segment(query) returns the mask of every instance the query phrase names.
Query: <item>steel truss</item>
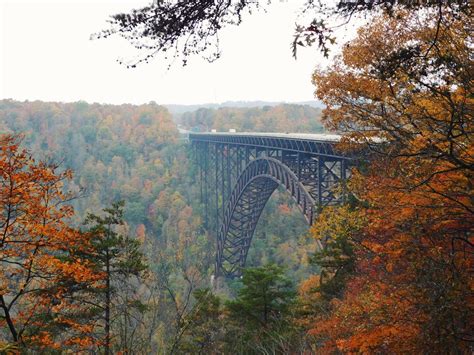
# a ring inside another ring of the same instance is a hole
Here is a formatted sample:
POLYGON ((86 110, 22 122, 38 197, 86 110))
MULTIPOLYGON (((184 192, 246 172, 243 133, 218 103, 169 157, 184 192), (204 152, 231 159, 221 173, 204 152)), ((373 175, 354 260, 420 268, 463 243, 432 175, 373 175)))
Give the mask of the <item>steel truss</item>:
MULTIPOLYGON (((297 204, 310 226, 320 209, 326 206, 343 204, 346 197, 344 182, 347 176, 349 159, 341 155, 337 155, 328 142, 324 142, 320 152, 313 152, 319 142, 298 145, 309 149, 283 149, 273 146, 266 141, 264 145, 238 144, 230 134, 227 142, 224 136, 218 136, 219 141, 215 141, 212 135, 196 135, 190 134, 190 138, 195 152, 195 159, 199 167, 199 177, 201 184, 201 201, 204 214, 205 227, 215 235, 217 244, 216 259, 216 275, 233 278, 240 275, 246 261, 247 255, 256 226, 262 212, 271 195, 278 186, 283 186, 297 204)), ((297 143, 282 142, 280 138, 279 143, 283 146, 290 146, 297 143)), ((239 142, 246 137, 238 136, 239 142)))

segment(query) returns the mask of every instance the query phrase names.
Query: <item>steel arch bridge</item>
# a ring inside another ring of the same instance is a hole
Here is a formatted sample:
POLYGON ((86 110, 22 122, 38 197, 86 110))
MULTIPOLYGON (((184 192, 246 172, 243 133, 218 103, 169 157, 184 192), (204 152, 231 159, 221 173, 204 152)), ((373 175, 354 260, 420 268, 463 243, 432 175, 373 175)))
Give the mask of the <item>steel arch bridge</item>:
POLYGON ((340 139, 338 135, 313 134, 242 133, 189 133, 189 139, 192 144, 198 168, 197 172, 201 185, 201 202, 204 208, 204 221, 207 229, 215 231, 217 239, 216 264, 216 276, 235 277, 240 275, 245 263, 253 235, 262 211, 273 192, 280 186, 286 190, 299 207, 309 225, 311 225, 320 209, 326 206, 343 204, 346 198, 345 183, 351 159, 336 152, 335 145, 340 139))

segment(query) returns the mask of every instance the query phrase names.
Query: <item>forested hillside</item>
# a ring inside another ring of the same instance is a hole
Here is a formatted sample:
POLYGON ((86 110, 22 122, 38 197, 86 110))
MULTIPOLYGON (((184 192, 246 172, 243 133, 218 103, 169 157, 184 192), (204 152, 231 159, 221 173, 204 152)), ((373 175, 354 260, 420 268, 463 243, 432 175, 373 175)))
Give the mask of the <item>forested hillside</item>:
MULTIPOLYGON (((133 232, 163 242, 168 239, 170 243, 177 240, 180 233, 197 233, 201 226, 198 194, 199 187, 193 176, 193 167, 187 152, 188 146, 181 141, 171 115, 165 108, 154 104, 140 106, 124 105, 119 106, 91 104, 81 102, 70 104, 35 102, 18 102, 5 100, 0 103, 0 133, 20 133, 24 135, 23 145, 34 152, 36 158, 60 162, 63 169, 72 169, 74 177, 68 188, 77 192, 78 198, 73 201, 79 222, 87 212, 97 211, 115 201, 124 200, 126 204, 125 211, 125 220, 133 232)), ((296 229, 298 236, 305 234, 306 226, 299 212, 291 207, 292 203, 284 194, 276 192, 265 212, 256 234, 256 245, 263 243, 261 248, 257 247, 250 253, 250 263, 257 265, 261 259, 271 261, 279 254, 278 247, 296 247, 297 238, 286 240, 296 229)), ((249 129, 258 130, 259 120, 248 119, 249 129)), ((252 112, 271 117, 267 109, 251 109, 252 112)), ((288 265, 298 269, 300 260, 296 260, 288 265)), ((235 125, 234 116, 229 115, 229 125, 235 125)), ((221 122, 225 119, 223 110, 219 115, 221 122)), ((243 109, 234 109, 238 113, 245 113, 243 109)), ((309 108, 302 107, 302 112, 309 108)))
MULTIPOLYGON (((0 102, 0 134, 21 134, 21 147, 27 148, 37 160, 59 163, 58 171, 72 170, 72 180, 65 182, 65 189, 73 192, 75 197, 69 201, 75 209, 75 214, 70 216, 71 223, 81 229, 85 228, 84 221, 88 213, 101 215, 101 210, 119 201, 124 201, 123 225, 119 230, 140 242, 150 268, 149 273, 138 285, 140 296, 148 310, 134 314, 140 320, 128 324, 122 319, 120 325, 136 333, 135 338, 122 340, 135 346, 163 351, 178 344, 184 318, 190 312, 195 301, 192 294, 197 288, 209 287, 214 265, 214 235, 203 230, 199 200, 199 183, 195 179, 195 167, 189 159, 188 145, 181 141, 171 115, 164 107, 153 104, 139 106, 125 105, 121 106, 90 104, 84 102, 70 103, 20 102, 5 100, 0 102)), ((299 212, 284 192, 275 192, 260 220, 249 256, 249 266, 258 266, 274 262, 286 266, 286 274, 294 280, 301 280, 309 275, 309 260, 316 247, 315 242, 307 237, 307 226, 299 212)), ((240 287, 238 282, 220 284, 217 292, 226 297, 232 297, 240 287)))
MULTIPOLYGON (((254 101, 227 101, 217 104, 218 103, 201 104, 189 105, 167 104, 163 105, 173 114, 178 116, 184 113, 196 111, 200 109, 208 109, 231 108, 245 108, 243 109, 254 108, 271 107, 278 106, 286 104, 282 102, 254 101)), ((324 106, 320 101, 316 100, 312 100, 310 101, 297 102, 289 103, 285 103, 290 105, 309 106, 315 108, 323 108, 324 106)))
POLYGON ((276 106, 253 107, 247 108, 237 108, 225 107, 216 109, 212 108, 201 108, 195 111, 187 112, 177 116, 177 122, 188 129, 199 131, 210 131, 215 128, 218 131, 227 131, 230 129, 235 129, 242 132, 289 132, 316 133, 324 131, 321 121, 321 109, 312 107, 308 105, 281 104, 276 106))
POLYGON ((166 180, 166 172, 170 172, 180 155, 169 146, 178 142, 178 135, 175 125, 166 109, 152 104, 138 107, 129 105, 113 106, 90 105, 84 102, 69 104, 34 102, 23 103, 11 101, 2 101, 0 105, 0 130, 4 133, 22 133, 25 138, 23 144, 34 152, 35 157, 61 162, 63 169, 72 169, 75 173, 73 189, 84 190, 86 197, 75 201, 82 216, 87 209, 94 210, 120 199, 128 199, 127 218, 135 227, 144 222, 149 212, 147 208, 153 203, 150 198, 156 197, 173 182, 166 180))

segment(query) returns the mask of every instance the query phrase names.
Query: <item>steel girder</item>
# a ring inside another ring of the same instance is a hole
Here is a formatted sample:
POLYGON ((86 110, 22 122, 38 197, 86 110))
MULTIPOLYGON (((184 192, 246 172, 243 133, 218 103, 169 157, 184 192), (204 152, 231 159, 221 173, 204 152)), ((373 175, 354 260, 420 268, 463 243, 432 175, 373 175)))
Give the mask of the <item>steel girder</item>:
POLYGON ((225 135, 208 133, 204 134, 196 133, 190 133, 188 138, 192 141, 208 142, 214 144, 224 144, 263 148, 270 149, 282 150, 305 153, 323 155, 328 157, 339 158, 340 156, 334 149, 334 141, 317 141, 309 139, 293 138, 288 137, 288 138, 276 136, 275 137, 267 136, 250 135, 246 136, 241 134, 237 135, 227 134, 225 135))
POLYGON ((292 171, 279 160, 272 158, 265 157, 252 160, 239 177, 229 198, 217 238, 217 249, 216 268, 222 276, 231 277, 238 276, 245 264, 248 251, 258 220, 270 196, 279 185, 284 186, 298 205, 309 224, 313 217, 315 204, 313 199, 292 171))
POLYGON ((278 186, 283 186, 295 201, 310 226, 321 207, 342 204, 345 200, 345 183, 349 159, 341 155, 336 155, 333 149, 327 150, 328 142, 323 142, 324 152, 313 152, 303 149, 282 149, 268 143, 264 145, 239 144, 228 142, 218 142, 211 139, 213 135, 198 135, 194 138, 191 133, 190 138, 194 148, 196 161, 199 167, 199 178, 201 182, 201 202, 203 207, 205 227, 215 235, 217 244, 216 259, 216 274, 231 277, 239 276, 245 263, 252 238, 259 218, 270 196, 278 186))

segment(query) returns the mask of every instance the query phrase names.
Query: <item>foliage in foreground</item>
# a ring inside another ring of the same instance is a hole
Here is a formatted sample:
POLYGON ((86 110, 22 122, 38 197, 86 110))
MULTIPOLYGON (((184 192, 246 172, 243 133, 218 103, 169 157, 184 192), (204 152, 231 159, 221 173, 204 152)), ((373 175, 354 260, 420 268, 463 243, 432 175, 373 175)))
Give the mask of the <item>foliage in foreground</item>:
MULTIPOLYGON (((400 12, 394 18, 380 17, 369 26, 360 30, 358 37, 345 48, 341 57, 326 71, 317 71, 314 76, 318 96, 328 105, 323 116, 329 126, 346 133, 348 147, 364 146, 373 158, 366 172, 354 171, 351 189, 360 206, 352 213, 343 208, 333 213, 323 213, 313 231, 315 235, 344 231, 348 224, 345 216, 359 221, 356 230, 344 236, 354 251, 354 275, 345 280, 343 294, 324 303, 323 311, 314 311, 308 331, 325 352, 470 353, 474 345, 474 321, 472 272, 474 264, 473 232, 474 220, 473 190, 474 172, 472 69, 470 26, 473 18, 453 16, 446 12, 440 22, 437 13, 400 12)), ((321 302, 328 281, 314 280, 313 286, 306 284, 303 293, 321 302)), ((334 279, 340 276, 333 265, 334 279)), ((343 245, 339 254, 345 254, 343 245)))
POLYGON ((95 287, 89 287, 81 293, 82 301, 87 303, 90 311, 96 311, 96 317, 104 331, 96 331, 95 336, 99 338, 105 354, 117 352, 127 352, 135 346, 132 340, 139 323, 137 320, 146 309, 142 299, 142 294, 145 288, 144 282, 145 274, 147 270, 140 242, 125 235, 119 233, 118 228, 124 224, 123 218, 124 202, 120 201, 103 210, 102 216, 89 213, 84 223, 90 227, 88 231, 91 243, 91 250, 81 256, 95 266, 95 271, 105 276, 95 287))
POLYGON ((209 289, 202 289, 195 292, 196 303, 186 321, 187 326, 177 348, 178 352, 185 353, 236 353, 240 354, 283 353, 297 352, 304 349, 304 344, 302 328, 295 324, 293 318, 297 309, 296 298, 296 293, 293 282, 284 274, 283 269, 271 263, 261 267, 249 268, 244 269, 239 290, 235 299, 224 302, 209 289))
MULTIPOLYGON (((116 232, 116 226, 123 224, 123 203, 118 203, 105 210, 105 217, 90 214, 85 222, 93 226, 87 233, 68 226, 74 210, 66 203, 72 196, 63 192, 63 181, 71 178, 71 172, 56 173, 57 166, 35 161, 27 151, 20 148, 21 137, 5 135, 0 137, 0 199, 2 212, 0 222, 2 237, 0 243, 0 338, 2 342, 2 353, 15 352, 15 349, 46 352, 102 350, 110 354, 112 332, 117 336, 119 327, 114 324, 120 322, 131 333, 134 329, 134 312, 144 312, 138 289, 141 283, 139 279, 146 269, 140 243, 116 232), (133 284, 132 276, 138 279, 133 284)), ((128 348, 127 337, 120 334, 121 343, 116 345, 121 351, 128 348)))
MULTIPOLYGON (((186 0, 158 1, 129 13, 120 13, 112 16, 110 28, 97 33, 94 37, 105 38, 116 35, 128 40, 138 53, 139 58, 129 63, 121 63, 133 68, 141 63, 148 62, 156 56, 162 55, 168 62, 173 58, 181 57, 185 66, 190 57, 200 55, 212 62, 221 56, 219 45, 219 35, 225 26, 241 24, 244 17, 264 8, 272 2, 268 0, 262 1, 248 0, 232 1, 218 0, 214 1, 198 0, 190 2, 186 0)), ((324 55, 328 56, 330 48, 336 39, 335 34, 336 30, 346 26, 358 18, 368 17, 375 13, 383 13, 391 15, 398 10, 402 9, 411 11, 447 8, 448 12, 469 14, 471 4, 469 0, 448 1, 444 0, 418 1, 388 0, 373 0, 355 1, 351 0, 319 1, 307 0, 302 6, 297 22, 291 47, 295 59, 298 47, 316 45, 324 55)))
POLYGON ((76 297, 76 290, 88 285, 94 285, 102 279, 102 274, 95 272, 93 265, 79 256, 90 251, 90 239, 77 230, 70 227, 67 222, 74 212, 66 203, 70 197, 63 193, 63 181, 71 178, 71 171, 57 173, 57 166, 35 161, 27 151, 19 148, 21 137, 4 135, 0 137, 0 202, 1 206, 0 223, 1 234, 0 247, 0 337, 21 347, 37 349, 86 348, 95 344, 94 338, 89 336, 95 326, 94 322, 77 319, 77 315, 84 311, 84 306, 76 297))

